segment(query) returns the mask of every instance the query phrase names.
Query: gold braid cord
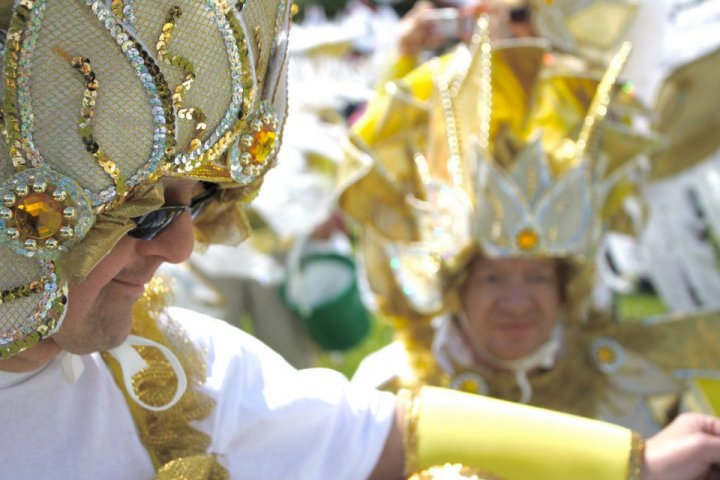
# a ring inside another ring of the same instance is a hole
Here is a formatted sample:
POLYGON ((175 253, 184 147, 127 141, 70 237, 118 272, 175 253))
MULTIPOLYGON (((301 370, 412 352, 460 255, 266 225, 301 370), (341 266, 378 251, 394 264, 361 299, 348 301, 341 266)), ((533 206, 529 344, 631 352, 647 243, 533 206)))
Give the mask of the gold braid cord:
MULTIPOLYGON (((166 411, 156 412, 145 410, 130 399, 125 390, 119 365, 108 353, 102 355, 111 370, 118 386, 124 392, 140 436, 158 472, 157 480, 225 480, 229 478, 228 472, 219 463, 214 455, 206 454, 210 443, 209 436, 191 427, 191 422, 203 419, 211 413, 216 402, 199 389, 205 381, 206 363, 203 354, 186 337, 177 324, 169 323, 160 328, 158 320, 165 306, 169 289, 161 280, 155 279, 146 288, 144 295, 134 306, 132 334, 155 341, 169 348, 177 357, 183 367, 188 378, 188 389, 177 404, 166 411)), ((176 391, 177 380, 172 368, 159 351, 151 347, 136 347, 149 366, 132 378, 135 393, 147 403, 153 405, 160 405, 170 400, 176 391)))
POLYGON ((635 433, 632 435, 631 450, 628 469, 628 480, 640 480, 642 477, 642 468, 644 461, 645 444, 643 439, 639 434, 635 433))

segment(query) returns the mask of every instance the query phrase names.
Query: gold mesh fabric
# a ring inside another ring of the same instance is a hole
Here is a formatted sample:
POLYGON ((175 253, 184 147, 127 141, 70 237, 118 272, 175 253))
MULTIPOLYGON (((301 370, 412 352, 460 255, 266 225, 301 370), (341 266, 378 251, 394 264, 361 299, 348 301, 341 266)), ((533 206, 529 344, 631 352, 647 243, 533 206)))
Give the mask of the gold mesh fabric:
POLYGON ((190 457, 185 457, 173 460, 164 465, 159 471, 154 480, 194 480, 211 479, 222 480, 230 478, 228 474, 217 462, 216 456, 208 455, 198 455, 190 457))
POLYGON ((50 25, 39 37, 33 56, 31 76, 32 107, 35 118, 33 137, 41 155, 53 169, 74 179, 85 188, 97 192, 114 184, 83 145, 77 126, 84 88, 82 78, 68 62, 52 50, 57 47, 71 55, 79 55, 89 59, 98 82, 96 111, 92 122, 97 143, 117 165, 124 176, 128 177, 150 157, 153 135, 151 109, 147 95, 127 58, 94 16, 82 3, 70 0, 54 0, 47 2, 42 25, 50 25))
MULTIPOLYGON (((132 333, 165 345, 177 356, 188 378, 188 388, 177 404, 166 411, 154 412, 144 409, 136 404, 125 394, 141 439, 160 474, 159 478, 191 478, 220 480, 227 478, 227 473, 214 456, 208 456, 206 451, 211 442, 209 436, 193 428, 192 423, 208 416, 215 406, 215 401, 201 390, 206 378, 206 363, 204 355, 186 336, 179 325, 169 319, 160 323, 159 318, 166 304, 169 289, 162 280, 154 279, 146 288, 144 296, 134 305, 132 333), (182 474, 204 474, 199 477, 171 477, 171 473, 182 474)), ((156 348, 145 348, 137 349, 149 366, 134 376, 132 382, 136 394, 145 402, 158 405, 166 402, 175 394, 177 379, 173 370, 165 358, 156 348)), ((124 391, 122 375, 115 360, 108 353, 102 356, 113 372, 117 385, 124 391)))

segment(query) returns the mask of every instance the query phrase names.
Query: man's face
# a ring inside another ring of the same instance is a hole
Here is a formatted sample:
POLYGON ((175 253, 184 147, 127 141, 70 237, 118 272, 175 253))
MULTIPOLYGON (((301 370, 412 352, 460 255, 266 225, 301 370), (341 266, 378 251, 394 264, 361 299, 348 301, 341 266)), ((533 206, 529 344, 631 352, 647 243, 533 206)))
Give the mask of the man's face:
MULTIPOLYGON (((68 297, 68 310, 61 329, 49 339, 63 349, 73 353, 80 354, 106 350, 116 347, 126 339, 130 331, 132 305, 142 295, 145 285, 163 262, 179 263, 188 258, 192 251, 194 239, 190 213, 184 213, 153 240, 139 240, 126 235, 90 273, 83 282, 70 286, 68 297)), ((164 179, 166 205, 188 205, 200 187, 197 182, 174 179, 164 179)))
POLYGON ((561 303, 556 261, 547 259, 491 259, 479 258, 472 263, 468 277, 461 290, 461 302, 473 333, 479 343, 493 355, 506 360, 515 360, 526 356, 534 352, 549 339, 553 329, 559 319, 561 303))

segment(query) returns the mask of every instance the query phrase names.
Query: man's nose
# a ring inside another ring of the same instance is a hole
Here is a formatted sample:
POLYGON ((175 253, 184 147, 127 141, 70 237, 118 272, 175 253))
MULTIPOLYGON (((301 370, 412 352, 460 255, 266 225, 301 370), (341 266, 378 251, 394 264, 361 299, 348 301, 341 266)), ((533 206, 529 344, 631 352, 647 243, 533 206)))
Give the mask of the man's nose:
POLYGON ((188 259, 192 252, 194 244, 194 235, 192 219, 189 212, 185 212, 179 216, 166 228, 158 235, 150 240, 142 240, 138 242, 137 250, 142 255, 162 257, 166 262, 173 263, 180 263, 188 259))

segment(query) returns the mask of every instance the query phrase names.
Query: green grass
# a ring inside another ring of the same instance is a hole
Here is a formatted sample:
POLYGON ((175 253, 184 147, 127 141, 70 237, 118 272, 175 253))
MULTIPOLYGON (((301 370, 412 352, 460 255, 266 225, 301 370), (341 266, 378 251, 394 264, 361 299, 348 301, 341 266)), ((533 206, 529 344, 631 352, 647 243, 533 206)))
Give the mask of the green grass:
POLYGON ((621 321, 630 321, 637 320, 665 313, 668 311, 662 300, 654 295, 639 293, 633 293, 631 294, 622 295, 618 298, 617 305, 618 313, 621 321))
MULTIPOLYGON (((332 353, 324 352, 318 355, 318 366, 335 369, 339 371, 349 378, 352 376, 361 360, 367 355, 389 344, 393 338, 392 328, 388 324, 375 320, 372 328, 366 340, 356 347, 343 353, 332 353)), ((620 295, 617 300, 617 308, 621 321, 632 321, 664 313, 668 310, 661 300, 654 295, 639 293, 620 295)))

